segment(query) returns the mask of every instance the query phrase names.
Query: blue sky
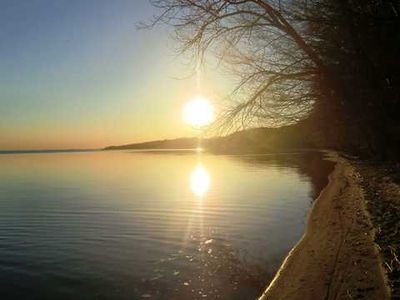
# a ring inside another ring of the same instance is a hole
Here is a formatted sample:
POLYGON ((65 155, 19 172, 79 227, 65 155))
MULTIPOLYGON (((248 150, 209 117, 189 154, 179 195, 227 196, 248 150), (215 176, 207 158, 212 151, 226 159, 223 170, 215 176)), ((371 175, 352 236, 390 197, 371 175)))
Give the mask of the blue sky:
MULTIPOLYGON (((195 83, 194 77, 182 81, 173 78, 188 75, 187 67, 174 52, 175 46, 173 40, 168 37, 170 28, 161 27, 151 30, 136 30, 137 22, 149 20, 157 11, 145 0, 0 0, 0 149, 16 149, 101 147, 110 144, 117 144, 161 138, 175 137, 193 134, 181 121, 179 115, 182 104, 193 91, 195 83)), ((204 81, 215 82, 210 74, 204 81)), ((214 85, 209 83, 208 90, 217 90, 214 85)))

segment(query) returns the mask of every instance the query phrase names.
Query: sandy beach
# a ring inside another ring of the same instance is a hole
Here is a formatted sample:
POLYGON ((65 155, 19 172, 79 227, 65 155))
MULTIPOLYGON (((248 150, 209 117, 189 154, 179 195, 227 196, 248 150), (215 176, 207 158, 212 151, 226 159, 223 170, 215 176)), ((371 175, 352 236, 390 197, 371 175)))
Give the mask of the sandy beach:
POLYGON ((275 277, 259 300, 274 299, 309 299, 375 299, 379 300, 390 299, 390 291, 383 266, 383 260, 374 241, 376 232, 367 211, 359 173, 355 169, 349 161, 333 153, 328 153, 329 159, 336 162, 335 170, 329 175, 329 183, 315 202, 307 220, 306 230, 302 238, 287 256, 275 277))

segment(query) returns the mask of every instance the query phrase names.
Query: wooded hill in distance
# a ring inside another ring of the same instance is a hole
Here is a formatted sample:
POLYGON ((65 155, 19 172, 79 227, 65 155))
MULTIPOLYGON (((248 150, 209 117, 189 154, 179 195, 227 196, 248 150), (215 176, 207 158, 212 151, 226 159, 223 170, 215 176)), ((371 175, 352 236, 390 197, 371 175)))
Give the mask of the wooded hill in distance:
MULTIPOLYGON (((233 133, 223 137, 206 138, 201 141, 201 146, 204 150, 216 153, 260 153, 273 152, 306 148, 314 148, 317 146, 314 142, 314 138, 304 133, 308 130, 304 122, 298 124, 276 128, 259 128, 249 129, 233 133)), ((149 149, 194 149, 198 147, 199 143, 198 138, 178 138, 174 139, 160 140, 141 143, 137 143, 117 146, 110 146, 103 149, 105 150, 149 149)))

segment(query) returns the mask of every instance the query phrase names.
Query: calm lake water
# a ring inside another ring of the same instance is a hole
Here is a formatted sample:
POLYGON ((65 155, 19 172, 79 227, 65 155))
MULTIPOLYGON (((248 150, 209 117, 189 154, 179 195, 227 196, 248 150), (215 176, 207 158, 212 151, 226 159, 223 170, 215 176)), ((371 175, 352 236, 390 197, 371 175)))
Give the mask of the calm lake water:
POLYGON ((327 182, 327 175, 333 166, 315 153, 300 154, 244 156, 229 156, 180 152, 138 152, 126 151, 100 152, 11 154, 0 155, 0 294, 2 299, 252 299, 258 297, 290 249, 299 239, 303 232, 306 215, 315 196, 327 182))

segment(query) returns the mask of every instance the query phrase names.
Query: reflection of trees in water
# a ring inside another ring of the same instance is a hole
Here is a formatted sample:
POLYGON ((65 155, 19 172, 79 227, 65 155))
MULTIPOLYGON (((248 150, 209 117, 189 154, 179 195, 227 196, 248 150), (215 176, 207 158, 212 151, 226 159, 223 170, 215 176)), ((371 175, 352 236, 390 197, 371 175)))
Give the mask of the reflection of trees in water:
POLYGON ((321 191, 328 183, 328 176, 333 169, 335 163, 323 159, 323 153, 315 151, 303 151, 305 152, 283 153, 260 155, 236 156, 237 160, 253 164, 261 164, 283 168, 295 169, 299 174, 299 175, 307 177, 311 182, 313 190, 310 196, 314 199, 318 196, 321 191))
POLYGON ((243 254, 238 252, 227 240, 217 237, 210 236, 206 237, 199 234, 193 234, 190 238, 184 249, 160 261, 154 265, 154 275, 150 278, 143 280, 136 290, 139 295, 153 299, 233 299, 255 299, 265 287, 266 282, 272 279, 275 270, 265 267, 271 265, 277 266, 277 263, 270 264, 266 262, 263 266, 258 265, 247 262, 243 254))

